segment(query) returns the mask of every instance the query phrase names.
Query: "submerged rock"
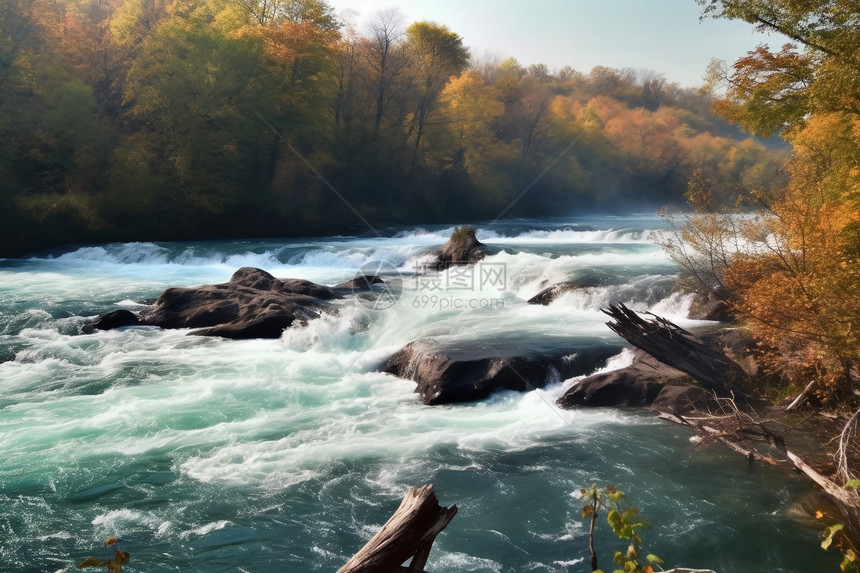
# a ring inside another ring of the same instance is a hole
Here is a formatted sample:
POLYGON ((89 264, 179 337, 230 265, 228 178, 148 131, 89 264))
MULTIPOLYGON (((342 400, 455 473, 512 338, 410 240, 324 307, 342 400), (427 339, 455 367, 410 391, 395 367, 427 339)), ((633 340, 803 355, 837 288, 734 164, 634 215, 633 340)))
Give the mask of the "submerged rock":
POLYGON ((490 355, 487 349, 476 347, 472 348, 440 349, 419 341, 413 341, 391 357, 383 368, 385 372, 415 381, 417 385, 415 392, 419 394, 423 404, 432 405, 477 401, 486 398, 494 392, 502 390, 513 390, 522 392, 545 386, 552 368, 546 361, 522 356, 503 357, 490 355))
POLYGON ((279 279, 258 268, 242 267, 236 271, 227 283, 165 290, 152 306, 135 314, 125 310, 114 311, 98 316, 93 323, 94 328, 104 330, 132 325, 146 325, 164 328, 194 328, 190 334, 238 339, 259 338, 279 338, 284 330, 296 323, 318 317, 320 311, 327 307, 327 301, 337 299, 377 283, 377 277, 362 277, 362 281, 331 287, 300 279, 279 279))
POLYGON ((559 297, 580 287, 577 283, 571 282, 564 282, 558 283, 544 289, 527 301, 528 304, 548 306, 559 297))

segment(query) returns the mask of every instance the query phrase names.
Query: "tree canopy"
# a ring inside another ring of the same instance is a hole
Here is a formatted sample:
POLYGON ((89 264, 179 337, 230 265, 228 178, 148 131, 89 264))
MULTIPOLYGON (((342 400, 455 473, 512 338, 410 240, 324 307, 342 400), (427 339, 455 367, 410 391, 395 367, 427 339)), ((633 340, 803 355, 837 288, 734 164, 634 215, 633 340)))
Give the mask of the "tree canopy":
POLYGON ((458 33, 436 22, 407 22, 396 9, 380 12, 364 32, 342 25, 324 0, 0 0, 0 211, 0 256, 71 242, 364 232, 362 217, 375 225, 513 216, 574 214, 589 209, 648 208, 681 201, 689 175, 697 168, 706 173, 720 202, 732 203, 775 171, 780 154, 745 136, 708 112, 713 98, 655 75, 598 67, 587 73, 509 61, 474 60, 458 33), (333 187, 361 216, 333 196, 333 187), (529 194, 512 203, 530 185, 529 194))

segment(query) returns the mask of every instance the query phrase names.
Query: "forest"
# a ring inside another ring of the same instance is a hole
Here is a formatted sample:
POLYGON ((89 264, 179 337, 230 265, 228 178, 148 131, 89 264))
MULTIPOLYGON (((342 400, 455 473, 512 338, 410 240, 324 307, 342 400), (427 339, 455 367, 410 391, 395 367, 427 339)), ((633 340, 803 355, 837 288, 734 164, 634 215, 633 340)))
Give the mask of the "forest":
POLYGON ((393 224, 462 221, 510 216, 571 215, 590 211, 635 210, 682 204, 690 176, 707 177, 712 196, 721 204, 733 204, 780 177, 787 146, 749 137, 710 112, 715 98, 708 89, 684 88, 653 72, 596 67, 587 72, 471 57, 465 39, 438 22, 408 22, 396 8, 377 13, 362 30, 340 23, 324 0, 0 0, 0 256, 13 256, 68 243, 359 233, 393 224))

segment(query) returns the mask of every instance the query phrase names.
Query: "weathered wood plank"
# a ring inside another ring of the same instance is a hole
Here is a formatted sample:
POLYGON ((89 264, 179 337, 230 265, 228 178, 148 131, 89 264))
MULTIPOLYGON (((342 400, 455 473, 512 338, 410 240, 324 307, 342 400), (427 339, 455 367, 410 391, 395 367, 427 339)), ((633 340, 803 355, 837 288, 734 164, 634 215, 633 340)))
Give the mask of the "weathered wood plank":
POLYGON ((457 511, 456 504, 448 508, 441 507, 430 483, 419 488, 412 488, 405 496, 397 510, 374 537, 336 573, 377 573, 401 571, 407 571, 411 573, 421 573, 428 558, 432 544, 438 534, 450 523, 457 511), (411 557, 412 561, 408 569, 400 566, 411 557))

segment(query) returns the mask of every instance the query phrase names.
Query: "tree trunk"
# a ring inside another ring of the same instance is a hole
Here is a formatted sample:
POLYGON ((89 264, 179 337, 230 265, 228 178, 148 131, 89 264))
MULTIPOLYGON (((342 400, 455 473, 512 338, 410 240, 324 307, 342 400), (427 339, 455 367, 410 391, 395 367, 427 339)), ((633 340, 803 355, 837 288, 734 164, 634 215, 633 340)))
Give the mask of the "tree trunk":
POLYGON ((744 371, 733 361, 720 351, 711 347, 691 333, 663 318, 653 315, 653 319, 646 320, 622 304, 617 304, 601 311, 614 319, 606 323, 612 330, 636 347, 650 354, 656 359, 689 375, 705 387, 721 397, 728 397, 732 395, 729 388, 733 383, 746 377, 744 371))
POLYGON ((384 573, 404 570, 400 566, 411 557, 412 561, 407 571, 411 573, 421 573, 428 558, 434 538, 444 529, 453 518, 457 511, 456 504, 448 508, 441 507, 430 483, 419 488, 412 488, 405 496, 400 506, 377 534, 336 573, 384 573))

